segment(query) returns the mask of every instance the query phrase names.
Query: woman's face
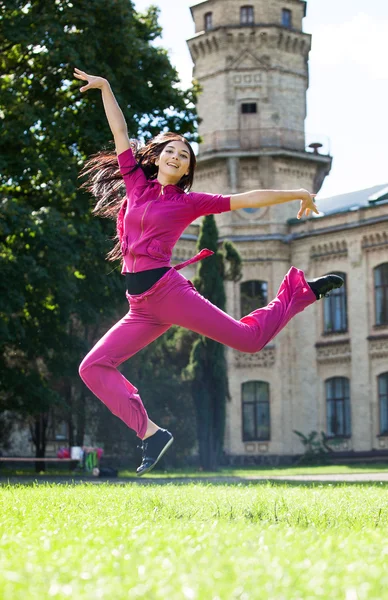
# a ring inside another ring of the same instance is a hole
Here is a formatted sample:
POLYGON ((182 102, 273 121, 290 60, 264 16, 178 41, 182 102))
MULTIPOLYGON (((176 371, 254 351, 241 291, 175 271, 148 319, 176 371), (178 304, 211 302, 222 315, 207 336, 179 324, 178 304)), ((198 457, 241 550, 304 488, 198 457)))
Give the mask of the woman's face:
POLYGON ((166 145, 158 158, 155 162, 159 169, 158 174, 158 180, 162 183, 177 184, 181 179, 181 178, 189 173, 190 165, 190 152, 186 144, 181 141, 175 140, 170 142, 166 145))

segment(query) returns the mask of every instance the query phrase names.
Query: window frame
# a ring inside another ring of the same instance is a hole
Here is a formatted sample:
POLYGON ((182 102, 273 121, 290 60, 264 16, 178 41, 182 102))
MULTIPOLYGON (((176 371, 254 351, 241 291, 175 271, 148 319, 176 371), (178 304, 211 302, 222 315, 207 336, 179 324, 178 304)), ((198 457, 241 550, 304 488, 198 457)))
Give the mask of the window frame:
POLYGON ((377 376, 377 389, 378 395, 379 417, 379 436, 388 437, 388 371, 377 376), (386 405, 384 410, 385 414, 386 424, 385 429, 383 429, 382 424, 382 405, 383 401, 386 405), (380 388, 380 382, 385 381, 384 385, 386 386, 385 392, 381 393, 380 388))
POLYGON ((268 304, 268 282, 264 280, 248 280, 240 283, 239 289, 240 293, 240 310, 241 318, 251 313, 252 311, 265 306, 268 304), (251 311, 251 306, 244 310, 242 302, 243 298, 248 297, 253 299, 259 297, 260 295, 265 299, 265 303, 257 302, 252 299, 252 306, 254 306, 251 311), (256 283, 260 284, 260 294, 253 294, 247 297, 247 292, 243 290, 243 286, 248 287, 248 284, 256 284, 256 283))
POLYGON ((352 434, 351 407, 350 392, 350 383, 348 377, 336 376, 325 380, 325 399, 326 421, 326 434, 329 439, 341 439, 350 438, 352 434), (331 426, 329 426, 329 416, 331 419, 333 415, 329 415, 329 403, 333 404, 335 416, 337 418, 339 404, 342 414, 343 431, 335 433, 331 432, 331 426), (341 388, 342 395, 336 397, 336 385, 341 384, 342 390, 341 388), (332 397, 329 397, 329 389, 332 385, 333 393, 332 397))
POLYGON ((288 29, 292 29, 292 10, 288 8, 282 8, 281 18, 281 22, 282 26, 288 29), (286 20, 285 18, 286 14, 287 16, 286 20))
POLYGON ((346 273, 333 271, 333 273, 342 277, 345 282, 343 286, 332 291, 328 297, 323 299, 323 335, 327 335, 348 332, 348 326, 347 293, 347 277, 346 273), (333 327, 330 329, 327 324, 331 322, 335 324, 338 305, 339 305, 340 323, 341 327, 337 328, 333 327), (327 319, 327 313, 330 312, 329 319, 327 319))
POLYGON ((271 439, 271 421, 270 398, 270 386, 269 382, 260 380, 250 380, 241 384, 241 412, 242 440, 244 443, 255 442, 269 442, 271 439), (249 401, 244 400, 244 387, 248 384, 265 384, 267 400, 256 400, 258 395, 257 391, 257 387, 255 387, 255 394, 254 392, 255 400, 253 401, 249 400, 249 401), (259 436, 258 432, 260 428, 260 425, 257 421, 257 407, 265 405, 267 413, 267 422, 266 426, 267 432, 267 436, 259 436), (245 421, 244 417, 245 413, 244 408, 246 406, 253 407, 254 433, 253 437, 247 436, 244 426, 245 421))
POLYGON ((211 31, 213 28, 213 12, 209 11, 204 14, 204 28, 205 32, 207 31, 211 31), (207 25, 210 23, 210 26, 207 25))
POLYGON ((257 102, 242 102, 240 106, 242 107, 240 108, 241 114, 247 115, 248 114, 257 114, 258 112, 258 106, 257 102), (253 110, 243 110, 243 107, 247 107, 249 106, 251 108, 255 107, 255 109, 253 110))
POLYGON ((373 270, 374 296, 375 324, 376 327, 384 327, 388 326, 388 262, 377 265, 373 270), (382 322, 379 322, 378 317, 378 299, 377 290, 382 289, 382 298, 381 302, 382 306, 382 322), (379 270, 382 270, 381 277, 382 283, 377 285, 376 280, 376 276, 379 270))
POLYGON ((254 6, 252 5, 244 5, 240 7, 240 25, 245 26, 250 26, 255 24, 254 6))

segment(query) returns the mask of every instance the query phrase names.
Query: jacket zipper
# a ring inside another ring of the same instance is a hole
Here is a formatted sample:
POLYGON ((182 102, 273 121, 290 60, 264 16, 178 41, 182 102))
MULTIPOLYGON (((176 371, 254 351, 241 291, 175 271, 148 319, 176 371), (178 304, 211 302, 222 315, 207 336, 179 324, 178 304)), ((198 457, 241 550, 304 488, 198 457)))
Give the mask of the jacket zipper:
POLYGON ((137 239, 131 246, 130 250, 129 250, 132 255, 134 259, 132 273, 136 272, 135 271, 136 262, 137 256, 133 253, 132 249, 134 244, 140 241, 144 231, 143 225, 144 223, 144 218, 148 210, 149 206, 152 202, 152 201, 153 200, 149 201, 143 213, 141 221, 141 230, 140 235, 137 239))

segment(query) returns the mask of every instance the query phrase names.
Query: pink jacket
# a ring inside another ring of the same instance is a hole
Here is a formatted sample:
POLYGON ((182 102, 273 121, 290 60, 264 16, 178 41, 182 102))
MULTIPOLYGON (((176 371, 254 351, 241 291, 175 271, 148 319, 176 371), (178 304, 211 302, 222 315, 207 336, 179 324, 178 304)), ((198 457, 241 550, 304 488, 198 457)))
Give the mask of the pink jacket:
MULTIPOLYGON (((230 210, 230 196, 216 195, 193 192, 186 193, 175 185, 168 185, 161 189, 161 184, 156 180, 148 180, 140 168, 133 173, 128 172, 137 164, 130 148, 118 155, 119 167, 125 183, 127 196, 118 216, 117 227, 124 261, 121 273, 132 273, 170 265, 173 248, 184 231, 194 220, 201 216, 225 212, 230 210)), ((214 253, 209 250, 205 249, 194 257, 174 268, 179 269, 214 253)))

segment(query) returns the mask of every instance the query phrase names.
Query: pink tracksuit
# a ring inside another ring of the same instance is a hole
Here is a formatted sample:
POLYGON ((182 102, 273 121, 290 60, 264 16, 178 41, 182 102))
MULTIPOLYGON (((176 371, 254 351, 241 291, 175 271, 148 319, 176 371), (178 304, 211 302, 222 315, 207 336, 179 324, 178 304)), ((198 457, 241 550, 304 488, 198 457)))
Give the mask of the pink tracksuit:
MULTIPOLYGON (((240 351, 250 353, 258 352, 284 327, 293 316, 315 301, 316 297, 306 282, 303 272, 293 267, 287 273, 274 300, 265 307, 254 311, 237 322, 198 293, 191 282, 176 271, 213 253, 208 250, 204 250, 195 257, 169 270, 146 292, 136 295, 127 295, 130 306, 129 312, 105 334, 84 359, 80 366, 80 375, 85 383, 102 402, 142 438, 146 433, 148 416, 137 389, 117 370, 118 366, 165 332, 174 324, 187 328, 240 351)), ((122 272, 136 272, 159 267, 169 266, 174 245, 188 225, 200 216, 230 211, 230 197, 192 192, 186 193, 176 186, 169 185, 162 188, 157 180, 148 181, 140 168, 130 175, 129 170, 135 163, 133 152, 129 149, 118 156, 119 163, 126 187, 127 196, 118 218, 118 225, 124 262, 122 272)))

